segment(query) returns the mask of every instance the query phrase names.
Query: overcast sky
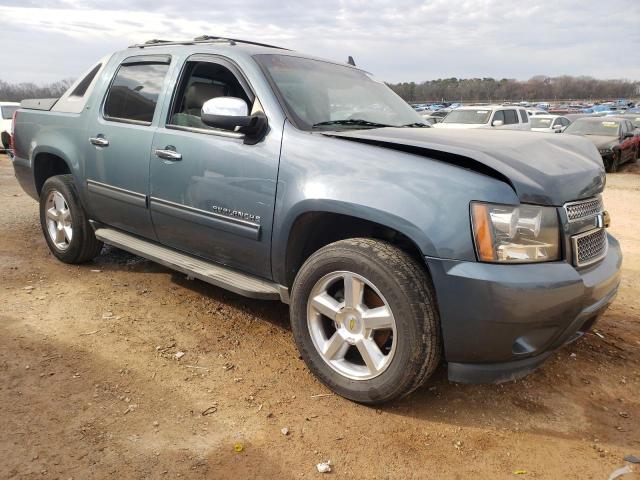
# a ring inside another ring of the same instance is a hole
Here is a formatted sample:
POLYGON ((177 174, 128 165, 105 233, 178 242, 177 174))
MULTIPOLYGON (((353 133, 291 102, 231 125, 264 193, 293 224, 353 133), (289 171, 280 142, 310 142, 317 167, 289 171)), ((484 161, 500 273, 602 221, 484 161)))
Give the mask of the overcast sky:
POLYGON ((539 74, 554 76, 564 74, 640 80, 640 0, 459 0, 405 1, 347 0, 341 1, 187 0, 54 0, 47 2, 24 0, 0 0, 0 79, 12 82, 30 81, 42 83, 78 76, 100 57, 134 43, 154 38, 187 39, 203 34, 234 37, 276 44, 322 57, 343 61, 352 54, 357 64, 387 81, 417 81, 446 77, 491 77, 526 79, 539 74))

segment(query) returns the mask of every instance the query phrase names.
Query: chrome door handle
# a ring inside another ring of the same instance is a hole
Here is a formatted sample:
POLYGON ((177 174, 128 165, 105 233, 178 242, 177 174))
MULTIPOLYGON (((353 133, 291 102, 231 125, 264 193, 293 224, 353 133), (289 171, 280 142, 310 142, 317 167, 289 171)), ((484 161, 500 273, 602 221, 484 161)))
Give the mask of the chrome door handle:
POLYGON ((89 138, 89 142, 94 145, 98 146, 103 147, 109 146, 109 141, 106 139, 102 137, 91 137, 93 138, 89 138))
POLYGON ((154 152, 155 155, 160 158, 173 161, 178 161, 182 159, 182 155, 179 153, 173 150, 163 149, 155 149, 154 152))

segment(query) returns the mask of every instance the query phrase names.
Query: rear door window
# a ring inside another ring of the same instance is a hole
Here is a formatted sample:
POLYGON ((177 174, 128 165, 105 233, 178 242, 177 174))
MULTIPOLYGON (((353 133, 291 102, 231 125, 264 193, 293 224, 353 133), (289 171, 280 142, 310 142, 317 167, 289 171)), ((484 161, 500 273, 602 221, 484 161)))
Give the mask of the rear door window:
POLYGON ((149 125, 152 121, 157 104, 169 66, 168 60, 161 63, 152 62, 122 63, 108 91, 104 106, 104 115, 106 119, 149 125))
POLYGON ((519 123, 518 121, 517 114, 516 110, 508 109, 510 110, 504 110, 504 119, 505 117, 504 124, 506 125, 519 123))

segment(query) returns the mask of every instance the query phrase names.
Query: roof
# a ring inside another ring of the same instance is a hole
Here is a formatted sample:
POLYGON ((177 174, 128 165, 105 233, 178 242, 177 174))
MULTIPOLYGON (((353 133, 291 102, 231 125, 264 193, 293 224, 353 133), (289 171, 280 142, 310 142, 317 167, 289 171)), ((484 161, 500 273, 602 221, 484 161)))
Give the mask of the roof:
POLYGON ((247 40, 235 39, 223 37, 203 35, 192 40, 160 40, 156 39, 150 40, 144 43, 133 45, 118 53, 128 53, 138 50, 147 54, 171 52, 172 50, 184 48, 193 53, 219 53, 222 51, 226 53, 231 53, 231 51, 240 52, 244 55, 249 56, 260 54, 275 54, 299 57, 314 60, 326 62, 357 69, 362 71, 366 71, 356 66, 349 63, 308 55, 283 47, 247 40))
POLYGON ((149 40, 141 44, 136 44, 129 47, 130 48, 152 48, 158 46, 168 46, 181 45, 185 46, 189 45, 208 44, 225 44, 233 46, 240 44, 241 45, 263 47, 280 50, 290 50, 286 48, 254 41, 207 35, 203 35, 190 40, 165 40, 155 39, 149 40))
POLYGON ((623 121, 628 119, 616 116, 599 116, 597 117, 583 117, 576 119, 578 120, 575 121, 582 120, 589 122, 598 122, 619 121, 623 121))
POLYGON ((553 119, 561 117, 563 118, 567 118, 563 115, 555 114, 543 114, 541 115, 536 115, 532 117, 535 118, 553 118, 553 119))
POLYGON ((458 107, 456 110, 466 110, 470 109, 475 110, 480 109, 484 110, 495 109, 514 108, 519 109, 525 109, 525 107, 518 105, 508 105, 493 104, 489 105, 466 105, 458 107))

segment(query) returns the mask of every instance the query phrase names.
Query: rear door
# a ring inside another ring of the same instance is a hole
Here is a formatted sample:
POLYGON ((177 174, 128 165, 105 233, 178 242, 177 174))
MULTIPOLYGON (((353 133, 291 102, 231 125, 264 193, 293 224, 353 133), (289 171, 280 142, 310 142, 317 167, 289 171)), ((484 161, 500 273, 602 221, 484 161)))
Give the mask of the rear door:
POLYGON ((264 138, 256 144, 245 143, 244 134, 212 128, 202 122, 200 113, 203 103, 212 98, 223 96, 242 98, 252 113, 263 110, 247 79, 236 65, 223 57, 211 55, 194 55, 187 60, 180 73, 172 99, 154 136, 150 169, 151 175, 150 209, 158 240, 168 246, 267 278, 271 275, 270 256, 271 233, 280 150, 281 132, 280 128, 270 129, 264 138), (166 151, 175 152, 174 159, 167 158, 166 151))
POLYGON ((166 55, 130 56, 120 64, 102 101, 98 110, 91 119, 87 130, 86 163, 87 190, 93 218, 108 225, 149 238, 156 238, 148 207, 149 181, 149 157, 155 128, 157 124, 158 107, 161 103, 171 59, 166 55))
POLYGON ((504 112, 504 119, 505 117, 503 129, 508 129, 515 130, 522 129, 519 121, 518 116, 517 110, 513 109, 505 109, 504 112))

